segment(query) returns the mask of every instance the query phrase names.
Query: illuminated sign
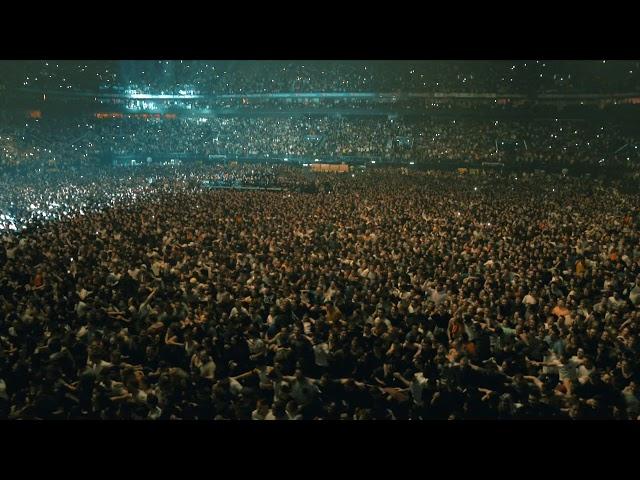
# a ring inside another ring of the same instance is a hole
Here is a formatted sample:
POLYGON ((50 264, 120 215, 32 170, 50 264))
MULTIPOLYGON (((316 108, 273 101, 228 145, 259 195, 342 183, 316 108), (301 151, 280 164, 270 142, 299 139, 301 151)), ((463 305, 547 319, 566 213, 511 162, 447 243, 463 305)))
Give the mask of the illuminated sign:
POLYGON ((349 171, 349 166, 345 164, 329 164, 320 163, 316 164, 312 164, 311 167, 313 171, 320 172, 344 173, 349 171))

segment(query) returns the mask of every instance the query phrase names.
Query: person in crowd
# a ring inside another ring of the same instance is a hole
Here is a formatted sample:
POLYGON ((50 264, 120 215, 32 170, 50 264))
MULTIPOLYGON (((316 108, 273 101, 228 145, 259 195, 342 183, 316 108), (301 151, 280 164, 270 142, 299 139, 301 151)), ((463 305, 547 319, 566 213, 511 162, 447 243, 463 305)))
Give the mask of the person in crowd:
POLYGON ((0 410, 3 418, 200 419, 313 419, 638 418, 638 357, 640 325, 635 294, 640 276, 639 197, 587 178, 536 174, 513 177, 501 174, 470 175, 433 171, 405 173, 395 168, 376 168, 352 174, 313 173, 301 166, 265 164, 218 166, 149 166, 112 172, 85 170, 3 181, 0 197, 15 228, 3 228, 0 243, 0 410), (330 184, 332 193, 299 189, 319 181, 330 184), (202 181, 215 178, 235 188, 208 188, 202 181), (243 189, 241 185, 278 186, 277 190, 243 189))

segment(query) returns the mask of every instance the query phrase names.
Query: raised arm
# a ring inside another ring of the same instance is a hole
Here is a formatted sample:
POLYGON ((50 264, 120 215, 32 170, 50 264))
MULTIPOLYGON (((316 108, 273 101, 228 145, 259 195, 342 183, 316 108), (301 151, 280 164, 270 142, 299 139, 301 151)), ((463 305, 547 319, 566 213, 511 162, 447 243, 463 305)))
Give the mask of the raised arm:
POLYGON ((141 303, 140 309, 147 306, 151 300, 152 300, 156 293, 158 289, 156 286, 151 292, 142 304, 141 303))
POLYGON ((240 380, 250 377, 255 374, 257 374, 257 369, 256 369, 243 373, 236 376, 230 376, 229 378, 237 381, 240 380))
POLYGON ((523 376, 523 378, 534 383, 539 389, 543 389, 544 384, 543 383, 541 380, 534 376, 523 376))
POLYGON ((410 387, 411 383, 410 381, 403 377, 401 373, 397 372, 396 372, 393 374, 394 378, 395 378, 401 381, 406 387, 410 387))

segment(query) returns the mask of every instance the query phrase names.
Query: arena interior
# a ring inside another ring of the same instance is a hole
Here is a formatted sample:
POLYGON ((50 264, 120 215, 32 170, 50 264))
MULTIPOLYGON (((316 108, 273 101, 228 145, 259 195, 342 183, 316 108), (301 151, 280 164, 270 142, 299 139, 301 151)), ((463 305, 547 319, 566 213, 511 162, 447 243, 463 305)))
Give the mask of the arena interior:
POLYGON ((501 60, 497 61, 170 61, 0 60, 0 418, 18 420, 311 420, 640 419, 640 61, 501 60))

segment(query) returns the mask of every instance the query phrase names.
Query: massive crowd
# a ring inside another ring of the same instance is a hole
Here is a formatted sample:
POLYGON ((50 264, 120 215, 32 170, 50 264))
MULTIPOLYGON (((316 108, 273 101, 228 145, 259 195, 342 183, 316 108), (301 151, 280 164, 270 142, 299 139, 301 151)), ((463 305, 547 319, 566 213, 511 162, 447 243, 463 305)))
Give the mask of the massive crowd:
POLYGON ((245 164, 230 166, 216 164, 208 165, 165 165, 161 164, 126 168, 83 167, 74 170, 60 169, 51 171, 40 169, 33 171, 0 175, 0 231, 6 230, 17 231, 29 226, 68 218, 121 204, 126 204, 144 198, 166 185, 178 183, 185 188, 195 189, 220 187, 303 188, 315 187, 305 170, 284 166, 245 164))
POLYGON ((179 119, 91 119, 82 123, 49 119, 30 119, 21 123, 8 123, 0 131, 0 165, 34 168, 54 166, 93 165, 116 154, 130 154, 145 157, 175 153, 205 160, 212 155, 226 155, 232 157, 330 157, 355 156, 386 160, 403 161, 426 165, 443 160, 457 161, 462 165, 483 162, 499 162, 526 167, 555 170, 580 167, 602 167, 611 172, 618 170, 637 170, 639 154, 638 132, 616 124, 584 121, 532 120, 498 120, 442 117, 422 118, 307 116, 223 116, 217 117, 179 119))
POLYGON ((640 85, 640 64, 636 61, 556 61, 552 60, 508 61, 222 61, 166 61, 32 61, 4 62, 3 76, 8 88, 30 88, 62 91, 87 90, 94 91, 101 87, 110 92, 158 93, 163 94, 198 93, 233 94, 300 92, 416 92, 506 93, 559 92, 564 93, 637 92, 640 85))
POLYGON ((613 186, 590 179, 547 175, 465 175, 376 168, 344 174, 314 174, 300 167, 263 164, 197 168, 148 166, 105 173, 66 170, 59 178, 4 176, 0 191, 2 205, 39 210, 62 208, 68 212, 48 222, 25 218, 24 228, 3 230, 0 249, 0 417, 16 419, 46 418, 299 420, 304 419, 474 419, 479 418, 638 419, 640 414, 639 368, 640 242, 639 196, 623 194, 613 186), (201 182, 215 175, 218 180, 287 187, 282 191, 209 190, 201 182), (331 188, 300 194, 295 187, 321 182, 331 188))

